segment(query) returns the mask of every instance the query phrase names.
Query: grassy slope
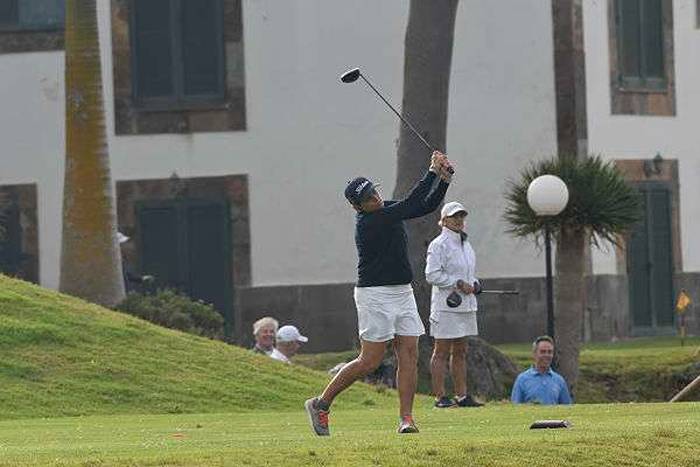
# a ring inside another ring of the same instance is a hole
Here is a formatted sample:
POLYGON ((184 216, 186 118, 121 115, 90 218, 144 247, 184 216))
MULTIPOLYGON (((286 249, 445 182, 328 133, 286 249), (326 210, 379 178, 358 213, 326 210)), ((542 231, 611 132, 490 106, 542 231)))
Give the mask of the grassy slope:
MULTIPOLYGON (((88 303, 0 275, 0 419, 67 416, 97 414, 239 412, 263 408, 270 410, 298 410, 305 398, 317 393, 327 381, 328 376, 300 366, 290 367, 233 346, 161 328, 123 314, 113 312, 88 303)), ((358 385, 340 403, 350 407, 383 404, 391 396, 378 393, 368 386, 358 385)))
MULTIPOLYGON (((584 403, 618 401, 660 401, 667 400, 683 386, 682 375, 686 381, 700 374, 700 337, 688 338, 684 347, 680 347, 680 339, 671 337, 638 339, 609 343, 591 343, 585 345, 580 357, 581 371, 577 400, 584 403)), ((330 368, 337 363, 354 357, 357 352, 348 352, 300 355, 296 357, 296 362, 321 371, 330 368)), ((525 368, 531 364, 531 348, 529 344, 508 344, 496 346, 513 359, 520 367, 525 368)), ((694 400, 700 400, 700 390, 694 393, 694 400)))
POLYGON ((398 436, 395 432, 395 402, 385 408, 334 411, 332 418, 333 437, 320 439, 312 437, 303 412, 94 417, 0 422, 0 466, 40 465, 141 466, 221 466, 266 465, 287 466, 322 465, 450 466, 455 465, 532 466, 644 466, 653 465, 696 466, 700 434, 700 403, 587 405, 548 407, 490 404, 482 409, 433 410, 425 399, 420 402, 416 415, 422 433, 398 436), (573 428, 566 430, 527 430, 531 421, 545 418, 565 418, 573 421, 573 428))

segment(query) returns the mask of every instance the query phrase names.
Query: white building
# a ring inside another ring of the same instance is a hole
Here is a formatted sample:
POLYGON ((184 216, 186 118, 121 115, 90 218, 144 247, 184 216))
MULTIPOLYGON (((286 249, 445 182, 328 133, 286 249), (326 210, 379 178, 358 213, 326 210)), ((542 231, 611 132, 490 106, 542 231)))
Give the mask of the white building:
MULTIPOLYGON (((357 267, 353 239, 353 214, 341 194, 347 180, 362 173, 381 181, 387 194, 393 190, 398 122, 366 88, 339 84, 339 74, 357 65, 398 105, 402 94, 403 45, 409 2, 357 0, 203 0, 199 2, 98 0, 105 104, 113 178, 117 184, 120 229, 133 237, 135 267, 213 302, 233 319, 237 337, 247 335, 249 323, 265 311, 304 326, 322 348, 343 348, 351 342, 354 320, 350 290, 357 267)), ((700 234, 700 189, 695 181, 700 175, 696 122, 700 119, 700 76, 698 2, 693 0, 583 0, 589 151, 619 161, 629 178, 648 194, 649 236, 640 231, 631 243, 636 254, 611 250, 593 254, 592 307, 588 338, 669 332, 673 296, 681 286, 700 291, 700 246, 692 240, 700 234), (649 283, 662 290, 642 297, 649 283)), ((486 334, 495 340, 529 339, 543 321, 542 290, 543 258, 530 242, 510 238, 501 219, 506 182, 531 160, 556 153, 556 125, 551 4, 540 0, 463 0, 459 6, 454 45, 447 148, 459 171, 447 196, 470 206, 470 237, 479 257, 479 277, 522 289, 520 299, 484 300, 486 334), (532 326, 510 326, 525 321, 532 326)), ((8 214, 9 234, 1 251, 5 269, 56 289, 59 279, 64 143, 64 57, 62 51, 62 0, 5 0, 0 10, 0 185, 17 207, 8 214)))

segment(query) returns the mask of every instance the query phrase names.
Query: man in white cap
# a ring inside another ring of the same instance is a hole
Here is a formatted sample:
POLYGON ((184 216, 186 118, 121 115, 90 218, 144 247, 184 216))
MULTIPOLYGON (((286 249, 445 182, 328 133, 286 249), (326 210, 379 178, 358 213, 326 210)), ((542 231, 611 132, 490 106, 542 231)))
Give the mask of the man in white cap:
POLYGON ((278 329, 276 340, 276 346, 270 355, 274 359, 290 364, 291 364, 291 359, 298 351, 302 344, 308 342, 308 338, 300 334, 299 330, 294 325, 285 325, 278 329))
POLYGON ((436 399, 435 408, 445 408, 454 406, 467 407, 477 407, 483 405, 476 401, 467 392, 466 358, 467 348, 466 336, 477 335, 477 300, 475 295, 480 293, 481 287, 476 277, 476 260, 474 251, 464 231, 467 212, 463 205, 457 202, 449 202, 442 207, 440 224, 443 232, 429 244, 425 273, 427 281, 432 285, 430 325, 430 333, 434 340, 434 349, 431 360, 432 389, 436 399), (446 396, 444 383, 448 360, 449 362, 456 396, 454 400, 446 396))

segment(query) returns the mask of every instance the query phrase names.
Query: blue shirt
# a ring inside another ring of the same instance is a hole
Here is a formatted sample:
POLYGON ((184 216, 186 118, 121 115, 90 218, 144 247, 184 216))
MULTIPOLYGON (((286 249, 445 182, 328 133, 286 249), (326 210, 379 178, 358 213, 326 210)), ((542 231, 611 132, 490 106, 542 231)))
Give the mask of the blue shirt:
POLYGON ((512 389, 511 400, 514 403, 537 403, 545 405, 568 404, 572 403, 567 384, 563 377, 550 368, 545 373, 541 373, 532 366, 531 368, 519 374, 512 389))
POLYGON ((403 201, 386 201, 381 209, 369 213, 361 212, 356 215, 355 239, 358 255, 358 287, 366 287, 410 284, 413 278, 407 250, 407 235, 404 220, 420 217, 430 213, 438 208, 444 197, 449 184, 442 180, 435 184, 437 175, 429 170, 403 201))

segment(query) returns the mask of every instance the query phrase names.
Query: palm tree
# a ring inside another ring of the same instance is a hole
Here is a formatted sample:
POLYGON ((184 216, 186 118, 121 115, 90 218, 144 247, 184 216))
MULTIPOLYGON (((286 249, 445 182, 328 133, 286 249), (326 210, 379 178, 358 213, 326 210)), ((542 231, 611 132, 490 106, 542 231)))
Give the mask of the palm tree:
POLYGON ((585 249, 591 244, 600 247, 602 242, 618 243, 618 239, 641 218, 641 201, 636 190, 627 183, 612 162, 604 162, 600 156, 577 158, 564 155, 531 164, 522 171, 519 180, 509 182, 505 197, 507 202, 504 218, 509 225, 509 233, 519 237, 533 236, 539 244, 542 238, 545 222, 548 222, 557 242, 555 296, 556 307, 555 326, 559 370, 573 389, 578 376, 578 358, 580 349, 585 295, 585 249), (569 203, 563 212, 551 218, 538 217, 527 202, 527 189, 534 179, 543 174, 557 175, 565 182, 569 190, 569 203))
MULTIPOLYGON (((423 136, 436 148, 445 151, 451 65, 455 26, 459 0, 411 0, 405 38, 403 99, 402 114, 423 132, 423 136)), ((506 394, 502 375, 508 375, 509 383, 515 367, 509 359, 480 339, 472 338, 469 342, 468 374, 473 375, 479 380, 474 389, 483 396, 502 397, 506 394)), ((408 253, 413 268, 415 297, 423 320, 427 322, 430 309, 430 287, 424 279, 427 244, 439 233, 438 221, 439 213, 434 213, 420 219, 407 222, 409 237, 408 253)), ((395 199, 403 198, 427 169, 430 155, 424 146, 405 126, 401 126, 399 136, 396 183, 393 195, 395 199)), ((428 339, 421 339, 419 349, 419 370, 421 380, 429 380, 429 365, 432 346, 428 339)))
MULTIPOLYGON (((405 39, 404 62, 404 80, 402 114, 423 132, 424 137, 437 148, 445 151, 449 88, 454 32, 458 0, 411 0, 405 39)), ((397 157, 397 176, 393 197, 399 199, 406 195, 428 167, 430 153, 404 125, 400 127, 397 157)), ((424 277, 426 247, 439 230, 437 212, 407 224, 409 235, 409 255, 416 279, 424 277)), ((426 322, 429 313, 430 287, 425 281, 416 280, 414 285, 419 311, 426 322)))
POLYGON ((65 49, 66 138, 65 178, 63 205, 63 225, 60 290, 106 306, 112 306, 121 301, 125 295, 119 248, 116 238, 116 221, 104 116, 100 54, 95 0, 66 0, 65 49))

